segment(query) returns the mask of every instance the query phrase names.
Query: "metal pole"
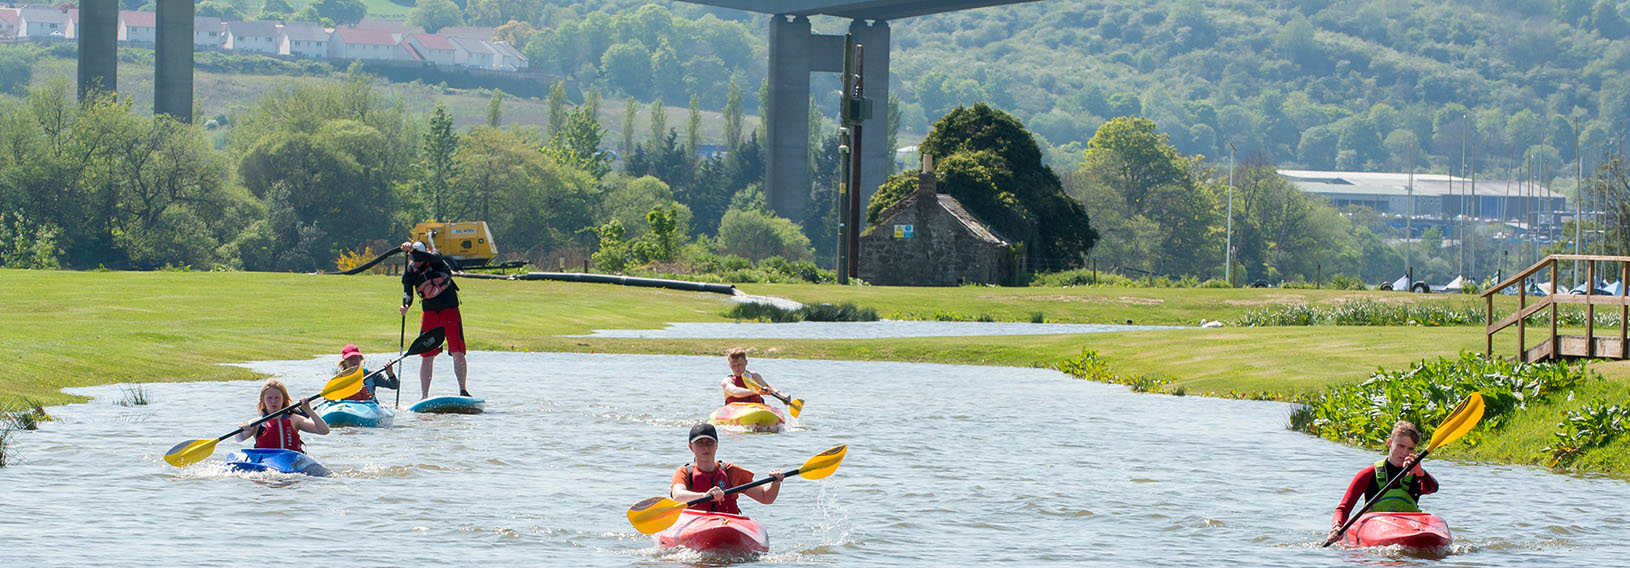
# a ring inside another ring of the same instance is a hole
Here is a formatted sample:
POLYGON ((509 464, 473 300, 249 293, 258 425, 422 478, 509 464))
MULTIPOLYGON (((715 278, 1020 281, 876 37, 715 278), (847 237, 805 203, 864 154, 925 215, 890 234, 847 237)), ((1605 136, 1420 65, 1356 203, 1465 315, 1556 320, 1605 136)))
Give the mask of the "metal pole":
POLYGON ((1233 285, 1232 274, 1232 211, 1234 184, 1235 160, 1236 149, 1231 141, 1228 145, 1230 149, 1230 159, 1227 212, 1227 235, 1225 245, 1225 279, 1231 287, 1233 285))
POLYGON ((1469 131, 1468 122, 1464 113, 1462 119, 1462 158, 1460 169, 1462 192, 1457 202, 1455 224, 1456 233, 1458 233, 1458 256, 1459 270, 1457 276, 1463 276, 1465 271, 1465 211, 1467 155, 1467 150, 1469 143, 1469 131))
MULTIPOLYGON (((864 191, 861 187, 862 142, 863 136, 861 121, 855 120, 851 130, 851 179, 849 196, 849 215, 848 238, 850 274, 858 274, 858 247, 859 227, 861 223, 860 210, 860 194, 864 191)), ((854 48, 855 71, 852 95, 858 100, 864 93, 864 46, 857 44, 854 48)))
MULTIPOLYGON (((1405 248, 1406 264, 1406 276, 1412 275, 1412 260, 1410 240, 1412 236, 1413 196, 1413 178, 1415 162, 1415 141, 1412 140, 1410 146, 1410 155, 1409 174, 1407 186, 1406 215, 1406 230, 1403 243, 1405 248)), ((1406 283, 1406 292, 1413 287, 1412 279, 1406 283)))
POLYGON ((854 79, 853 66, 853 34, 846 34, 844 40, 842 84, 844 96, 840 98, 839 121, 839 150, 840 156, 837 199, 836 207, 839 220, 838 233, 838 244, 835 256, 838 284, 848 284, 850 273, 849 250, 849 226, 855 221, 849 217, 849 193, 854 188, 850 187, 852 150, 849 145, 851 137, 847 97, 854 79))
MULTIPOLYGON (((1575 223, 1576 227, 1575 246, 1575 255, 1582 254, 1580 245, 1582 236, 1583 212, 1582 173, 1582 157, 1579 153, 1579 139, 1578 122, 1576 118, 1574 122, 1575 140, 1576 168, 1576 214, 1575 223)), ((1575 286, 1579 285, 1578 268, 1578 262, 1574 262, 1573 279, 1575 286)))

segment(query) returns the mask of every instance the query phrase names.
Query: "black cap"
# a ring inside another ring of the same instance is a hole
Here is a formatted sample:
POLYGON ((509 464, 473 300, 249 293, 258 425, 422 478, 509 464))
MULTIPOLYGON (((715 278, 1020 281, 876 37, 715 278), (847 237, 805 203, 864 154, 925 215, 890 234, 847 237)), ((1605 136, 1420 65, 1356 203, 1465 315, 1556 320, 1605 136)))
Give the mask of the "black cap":
POLYGON ((711 424, 705 423, 701 423, 692 427, 689 434, 689 442, 694 442, 700 438, 708 438, 718 442, 718 437, 715 427, 711 424))

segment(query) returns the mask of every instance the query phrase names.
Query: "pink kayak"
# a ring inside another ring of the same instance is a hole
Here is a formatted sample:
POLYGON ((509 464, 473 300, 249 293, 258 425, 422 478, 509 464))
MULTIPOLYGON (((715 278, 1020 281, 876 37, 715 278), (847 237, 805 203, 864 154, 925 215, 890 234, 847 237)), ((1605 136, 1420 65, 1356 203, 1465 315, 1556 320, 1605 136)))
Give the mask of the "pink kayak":
POLYGON ((1373 512, 1364 514, 1343 536, 1342 545, 1349 547, 1397 546, 1418 551, 1439 551, 1449 548, 1453 540, 1448 526, 1439 516, 1426 513, 1373 512))
POLYGON ((728 555, 751 555, 768 550, 768 536, 761 523, 744 516, 725 513, 716 513, 686 509, 681 511, 679 520, 670 528, 655 535, 659 548, 685 547, 699 552, 728 555))

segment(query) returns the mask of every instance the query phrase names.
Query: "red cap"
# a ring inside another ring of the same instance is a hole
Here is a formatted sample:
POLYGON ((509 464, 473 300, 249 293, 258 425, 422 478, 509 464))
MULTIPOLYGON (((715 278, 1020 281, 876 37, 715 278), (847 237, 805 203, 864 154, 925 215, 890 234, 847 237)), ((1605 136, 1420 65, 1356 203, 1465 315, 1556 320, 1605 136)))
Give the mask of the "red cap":
POLYGON ((356 344, 347 344, 342 350, 341 356, 342 360, 347 359, 353 356, 363 356, 356 344))

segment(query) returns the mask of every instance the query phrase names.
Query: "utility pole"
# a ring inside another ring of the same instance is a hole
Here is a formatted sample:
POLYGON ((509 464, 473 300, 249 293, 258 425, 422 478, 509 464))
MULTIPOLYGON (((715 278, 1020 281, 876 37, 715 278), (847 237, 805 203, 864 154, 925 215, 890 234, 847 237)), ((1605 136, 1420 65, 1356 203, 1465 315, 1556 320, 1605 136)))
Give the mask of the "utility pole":
POLYGON ((1458 235, 1458 255, 1459 270, 1457 276, 1463 276, 1465 271, 1465 228, 1464 224, 1466 205, 1465 207, 1466 188, 1467 150, 1469 143, 1469 130, 1467 118, 1463 113, 1462 120, 1462 159, 1460 168, 1462 191, 1456 207, 1455 230, 1458 235))
POLYGON ((1413 179, 1415 163, 1415 141, 1411 140, 1410 153, 1409 174, 1407 186, 1406 215, 1406 228, 1404 242, 1406 261, 1406 291, 1412 291, 1413 286, 1411 245, 1410 241, 1412 235, 1413 199, 1413 179))
MULTIPOLYGON (((1583 216, 1583 203, 1584 195, 1582 191, 1582 157, 1579 152, 1579 133, 1577 117, 1574 121, 1576 163, 1576 213, 1575 222, 1576 228, 1575 243, 1575 255, 1583 254, 1581 247, 1583 216)), ((1573 269, 1573 282, 1576 287, 1579 283, 1579 262, 1575 261, 1573 269)))
POLYGON ((836 255, 838 283, 847 285, 849 277, 858 273, 858 245, 859 229, 862 223, 860 217, 861 123, 872 117, 872 102, 862 96, 864 68, 860 59, 863 55, 863 46, 854 44, 852 33, 845 35, 842 73, 843 93, 840 103, 839 153, 840 157, 837 203, 839 222, 838 250, 836 255))
POLYGON ((1232 288, 1234 282, 1232 278, 1232 217, 1236 147, 1229 141, 1230 156, 1227 213, 1227 229, 1225 247, 1225 279, 1232 288))

